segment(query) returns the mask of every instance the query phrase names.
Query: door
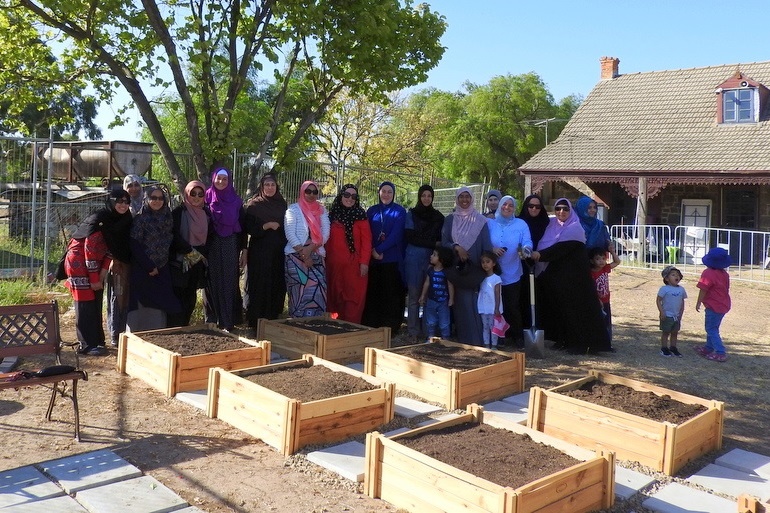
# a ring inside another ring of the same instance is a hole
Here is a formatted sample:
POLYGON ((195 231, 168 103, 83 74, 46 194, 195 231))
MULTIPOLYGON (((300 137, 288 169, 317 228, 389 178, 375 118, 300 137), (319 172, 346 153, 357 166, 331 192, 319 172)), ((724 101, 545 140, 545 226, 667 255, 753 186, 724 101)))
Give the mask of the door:
POLYGON ((681 226, 685 227, 684 232, 684 240, 680 241, 682 249, 684 262, 687 263, 700 264, 702 258, 708 250, 708 229, 710 226, 712 207, 712 201, 701 199, 683 199, 681 210, 681 226))

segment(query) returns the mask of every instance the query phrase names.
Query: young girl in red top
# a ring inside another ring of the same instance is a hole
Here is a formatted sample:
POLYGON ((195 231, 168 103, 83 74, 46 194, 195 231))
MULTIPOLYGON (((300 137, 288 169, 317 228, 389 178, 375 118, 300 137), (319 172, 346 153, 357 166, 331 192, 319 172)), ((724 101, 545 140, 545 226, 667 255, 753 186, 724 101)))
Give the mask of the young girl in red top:
POLYGON ((731 307, 731 299, 729 293, 729 274, 725 269, 731 265, 731 258, 725 249, 716 247, 711 249, 701 260, 707 267, 702 273, 697 285, 699 292, 696 304, 696 311, 700 311, 701 304, 705 306, 705 321, 706 341, 705 345, 696 347, 695 352, 709 360, 720 362, 726 361, 727 357, 724 345, 719 331, 722 320, 731 307))
POLYGON ((596 286, 598 298, 601 305, 604 316, 604 322, 610 338, 610 343, 612 340, 612 322, 610 300, 609 273, 620 264, 620 260, 614 247, 611 243, 607 249, 599 247, 594 247, 589 249, 588 254, 591 267, 591 274, 596 286), (607 262, 607 253, 611 254, 612 258, 611 262, 607 262))

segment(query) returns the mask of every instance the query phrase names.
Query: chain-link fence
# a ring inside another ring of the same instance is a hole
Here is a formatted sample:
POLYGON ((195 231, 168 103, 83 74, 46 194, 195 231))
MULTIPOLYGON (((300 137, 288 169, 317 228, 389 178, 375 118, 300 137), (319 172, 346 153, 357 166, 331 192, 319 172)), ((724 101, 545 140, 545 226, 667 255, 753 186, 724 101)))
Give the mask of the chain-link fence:
MULTIPOLYGON (((92 142, 54 142, 48 139, 16 138, 0 137, 0 278, 45 278, 52 271, 78 224, 92 212, 102 207, 109 190, 121 186, 125 174, 140 174, 146 187, 152 184, 170 185, 170 174, 163 158, 147 143, 98 141, 92 142)), ((456 188, 463 184, 427 175, 309 161, 299 161, 294 168, 276 173, 282 192, 289 203, 296 201, 300 185, 307 180, 314 180, 322 191, 321 201, 329 205, 343 184, 352 183, 358 186, 364 208, 378 203, 377 188, 382 181, 391 181, 396 187, 396 201, 408 208, 416 205, 418 188, 427 182, 436 189, 434 205, 446 215, 454 208, 456 188)), ((234 187, 245 200, 250 171, 257 161, 253 153, 233 153, 234 187)), ((191 154, 177 154, 176 158, 185 176, 194 177, 196 173, 191 154)), ((488 185, 472 184, 477 209, 482 210, 488 185)), ((257 172, 258 177, 275 164, 268 158, 257 172)), ((172 206, 179 200, 173 187, 166 187, 172 193, 172 206)))

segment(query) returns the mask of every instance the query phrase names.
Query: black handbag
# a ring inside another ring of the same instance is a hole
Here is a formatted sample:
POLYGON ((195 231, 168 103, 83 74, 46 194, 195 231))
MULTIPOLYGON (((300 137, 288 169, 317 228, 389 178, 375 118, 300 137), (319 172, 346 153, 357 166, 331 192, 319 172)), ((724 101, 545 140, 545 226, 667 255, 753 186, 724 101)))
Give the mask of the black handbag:
POLYGON ((63 280, 68 278, 65 268, 65 264, 66 256, 68 251, 66 249, 64 253, 57 264, 55 275, 56 280, 63 280))

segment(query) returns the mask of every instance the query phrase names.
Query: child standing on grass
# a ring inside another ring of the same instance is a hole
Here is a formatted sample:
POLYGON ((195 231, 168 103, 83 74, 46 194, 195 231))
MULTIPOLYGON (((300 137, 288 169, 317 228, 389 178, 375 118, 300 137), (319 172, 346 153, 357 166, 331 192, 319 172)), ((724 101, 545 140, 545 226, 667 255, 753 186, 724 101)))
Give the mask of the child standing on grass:
POLYGON ((659 313, 661 334, 661 345, 660 354, 665 357, 677 356, 681 358, 682 356, 677 347, 678 333, 680 329, 682 316, 684 312, 684 301, 687 297, 686 290, 679 284, 683 277, 682 273, 674 266, 666 266, 661 273, 665 285, 659 289, 656 302, 659 313))
POLYGON ((445 339, 449 338, 451 334, 450 308, 454 302, 454 285, 447 279, 445 268, 452 265, 453 253, 450 248, 440 246, 435 249, 430 257, 430 266, 426 272, 426 277, 418 303, 423 306, 423 314, 425 321, 428 340, 436 335, 438 326, 440 336, 445 339))
POLYGON ((707 266, 702 273, 697 284, 699 293, 696 304, 696 311, 700 311, 701 304, 705 305, 705 321, 706 341, 705 345, 694 348, 698 354, 709 360, 720 362, 726 362, 727 356, 720 333, 720 327, 722 320, 731 307, 731 299, 729 293, 730 279, 726 268, 731 265, 731 258, 725 249, 716 247, 711 249, 702 259, 703 264, 707 266))
POLYGON ((609 273, 620 264, 620 260, 614 247, 614 244, 609 244, 607 249, 598 247, 590 248, 588 254, 591 267, 591 274, 596 286, 598 296, 604 316, 605 325, 610 338, 610 344, 612 341, 612 322, 610 300, 609 273), (608 264, 607 257, 608 251, 612 257, 612 261, 608 264))
POLYGON ((497 257, 492 251, 484 251, 481 256, 480 264, 486 275, 486 277, 480 286, 477 303, 478 312, 482 321, 482 339, 485 347, 489 348, 496 349, 498 344, 498 336, 492 333, 495 317, 502 315, 501 294, 502 280, 499 274, 499 268, 497 264, 497 257))

